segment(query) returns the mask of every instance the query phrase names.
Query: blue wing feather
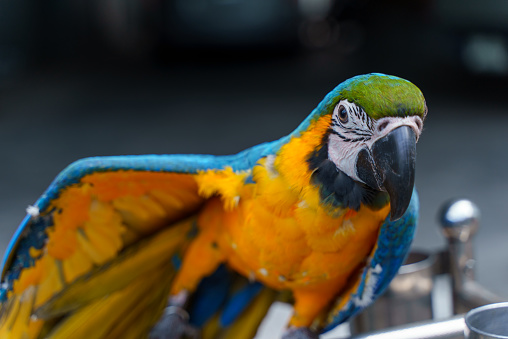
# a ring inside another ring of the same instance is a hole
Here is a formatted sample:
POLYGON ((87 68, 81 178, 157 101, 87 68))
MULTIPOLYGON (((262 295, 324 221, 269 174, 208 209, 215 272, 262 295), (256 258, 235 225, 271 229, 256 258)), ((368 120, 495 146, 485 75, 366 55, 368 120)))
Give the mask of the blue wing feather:
MULTIPOLYGON (((58 175, 34 205, 39 211, 44 212, 52 200, 58 197, 62 190, 70 185, 77 183, 83 177, 88 174, 99 172, 125 170, 184 173, 195 173, 200 170, 213 169, 220 169, 229 166, 236 171, 249 169, 253 167, 260 158, 275 153, 290 138, 287 136, 275 141, 260 144, 236 154, 223 156, 203 155, 142 155, 122 156, 92 157, 79 160, 71 164, 58 175)), ((33 233, 34 218, 28 214, 18 227, 8 246, 2 261, 1 272, 1 279, 4 280, 7 271, 12 265, 14 258, 19 255, 18 247, 26 247, 26 254, 30 247, 41 248, 36 245, 46 238, 44 232, 33 233), (30 234, 29 241, 23 244, 26 234, 30 234)))
POLYGON ((323 330, 325 332, 346 321, 358 313, 370 304, 379 296, 384 292, 404 261, 409 251, 416 229, 419 212, 419 201, 417 192, 414 190, 410 204, 403 217, 396 221, 390 221, 389 216, 385 221, 381 227, 376 248, 374 252, 369 259, 370 261, 366 268, 361 272, 360 281, 357 288, 351 294, 343 296, 346 300, 339 299, 335 305, 344 305, 332 311, 323 330))

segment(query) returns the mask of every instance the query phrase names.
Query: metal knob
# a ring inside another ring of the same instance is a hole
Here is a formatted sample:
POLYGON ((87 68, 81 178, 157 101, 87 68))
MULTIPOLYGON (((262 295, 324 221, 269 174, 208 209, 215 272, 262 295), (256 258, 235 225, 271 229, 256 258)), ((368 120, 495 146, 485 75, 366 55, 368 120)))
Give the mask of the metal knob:
POLYGON ((469 200, 463 199, 454 199, 445 203, 440 211, 439 216, 442 231, 447 239, 448 269, 452 278, 454 294, 454 313, 458 314, 464 312, 477 305, 479 297, 478 288, 470 288, 470 286, 478 286, 474 280, 474 270, 476 262, 473 253, 473 237, 478 229, 480 216, 480 212, 477 206, 469 200))
POLYGON ((454 199, 445 203, 441 209, 439 216, 440 221, 444 235, 451 241, 467 242, 476 232, 478 228, 480 217, 480 212, 478 207, 472 202, 466 199, 454 199))

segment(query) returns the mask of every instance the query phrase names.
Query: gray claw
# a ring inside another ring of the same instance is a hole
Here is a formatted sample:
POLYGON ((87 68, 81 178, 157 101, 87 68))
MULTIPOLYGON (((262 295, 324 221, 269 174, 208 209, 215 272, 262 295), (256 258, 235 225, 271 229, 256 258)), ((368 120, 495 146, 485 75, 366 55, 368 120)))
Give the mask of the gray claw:
POLYGON ((176 306, 168 306, 165 310, 165 312, 157 324, 152 329, 149 336, 150 339, 180 339, 185 338, 196 339, 200 339, 200 330, 188 323, 189 315, 183 308, 176 306))
POLYGON ((282 339, 319 339, 319 334, 305 327, 293 327, 286 330, 282 337, 282 339))

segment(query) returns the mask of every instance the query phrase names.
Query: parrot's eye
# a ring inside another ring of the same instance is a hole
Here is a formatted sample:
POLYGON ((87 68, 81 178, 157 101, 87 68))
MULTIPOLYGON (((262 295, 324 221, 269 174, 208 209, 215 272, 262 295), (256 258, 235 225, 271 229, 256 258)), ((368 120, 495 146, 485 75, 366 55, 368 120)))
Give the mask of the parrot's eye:
POLYGON ((343 123, 347 123, 348 121, 348 115, 347 111, 345 107, 341 105, 338 109, 338 116, 341 122, 343 123))

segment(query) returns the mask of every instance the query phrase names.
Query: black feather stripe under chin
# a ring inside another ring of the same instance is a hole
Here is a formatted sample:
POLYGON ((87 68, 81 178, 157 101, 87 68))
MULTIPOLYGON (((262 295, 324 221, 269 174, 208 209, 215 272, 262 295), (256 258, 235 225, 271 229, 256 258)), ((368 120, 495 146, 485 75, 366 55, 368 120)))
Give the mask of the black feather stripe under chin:
POLYGON ((362 204, 373 207, 373 205, 378 203, 378 195, 383 193, 354 180, 343 172, 339 170, 331 160, 327 159, 320 162, 318 166, 313 171, 311 178, 312 184, 319 187, 320 197, 323 204, 335 207, 350 208, 358 211, 362 204))
POLYGON ((356 210, 363 204, 375 209, 382 208, 388 201, 387 194, 372 188, 360 182, 354 180, 343 172, 339 170, 333 162, 328 159, 328 141, 330 130, 323 138, 322 146, 314 151, 309 155, 307 160, 309 168, 312 172, 311 179, 311 183, 319 188, 321 202, 334 208, 350 208, 356 210))

